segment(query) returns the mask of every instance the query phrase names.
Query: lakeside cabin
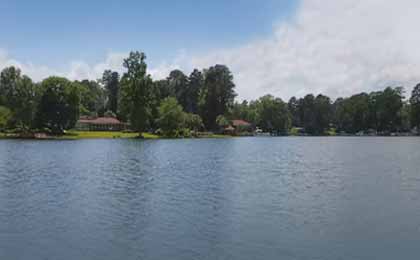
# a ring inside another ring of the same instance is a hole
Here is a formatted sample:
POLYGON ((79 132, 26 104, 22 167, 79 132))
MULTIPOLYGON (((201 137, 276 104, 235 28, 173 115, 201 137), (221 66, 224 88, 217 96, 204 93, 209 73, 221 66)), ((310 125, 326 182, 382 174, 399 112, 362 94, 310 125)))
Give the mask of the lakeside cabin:
POLYGON ((252 133, 254 132, 254 128, 252 124, 244 120, 237 119, 231 121, 231 124, 223 129, 225 131, 222 131, 226 134, 236 135, 244 133, 252 133))
POLYGON ((75 130, 82 131, 122 131, 127 129, 127 124, 122 122, 116 118, 112 117, 92 117, 82 116, 77 122, 75 128, 75 130))

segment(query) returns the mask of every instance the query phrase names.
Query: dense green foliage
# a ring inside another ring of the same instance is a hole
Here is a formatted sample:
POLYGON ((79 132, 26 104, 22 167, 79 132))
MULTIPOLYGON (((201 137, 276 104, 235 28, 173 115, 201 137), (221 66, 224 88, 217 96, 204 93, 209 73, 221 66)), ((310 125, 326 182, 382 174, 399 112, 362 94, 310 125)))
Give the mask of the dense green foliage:
POLYGON ((185 113, 184 116, 184 127, 193 131, 196 132, 200 131, 204 129, 204 125, 202 119, 199 115, 190 113, 185 113))
POLYGON ((352 134, 362 133, 389 134, 393 132, 407 132, 420 127, 420 84, 415 87, 407 101, 402 87, 388 87, 383 90, 370 93, 361 93, 345 98, 339 98, 333 101, 327 96, 309 94, 301 98, 292 97, 287 103, 279 98, 269 95, 250 101, 235 102, 236 92, 232 73, 225 65, 216 65, 203 70, 194 69, 189 75, 180 70, 173 70, 166 79, 154 81, 148 73, 145 54, 140 52, 132 52, 122 65, 124 69, 121 78, 118 72, 105 70, 101 79, 94 80, 71 81, 64 78, 51 77, 35 84, 29 77, 22 75, 20 69, 13 67, 4 68, 0 75, 0 130, 9 130, 21 132, 45 131, 58 134, 73 128, 80 115, 115 117, 130 124, 131 129, 141 134, 145 132, 159 132, 166 136, 185 136, 202 131, 212 131, 221 132, 228 128, 232 131, 231 125, 234 118, 249 121, 253 127, 278 136, 292 132, 313 135, 322 135, 334 132, 352 134))
POLYGON ((417 127, 420 128, 420 84, 419 84, 413 89, 412 94, 410 99, 411 109, 410 117, 412 125, 417 127))
POLYGON ((283 102, 280 98, 275 98, 270 95, 266 95, 258 100, 255 105, 256 105, 258 117, 257 125, 261 127, 262 130, 278 135, 287 134, 288 130, 289 130, 291 125, 290 112, 288 111, 287 104, 283 102))
POLYGON ((11 117, 11 112, 8 108, 1 106, 0 107, 0 130, 5 129, 11 117))
MULTIPOLYGON (((108 108, 106 94, 104 90, 99 83, 100 82, 94 81, 84 80, 82 81, 76 81, 78 84, 81 99, 80 102, 80 111, 81 115, 90 116, 103 116, 106 111, 107 106, 108 108)), ((115 110, 111 110, 114 114, 115 114, 115 110)))
POLYGON ((217 115, 216 122, 217 126, 221 129, 222 129, 229 126, 230 124, 229 120, 223 115, 219 115, 218 117, 217 115))
POLYGON ((192 133, 189 131, 197 132, 204 128, 203 122, 200 116, 195 114, 189 113, 184 112, 183 107, 180 105, 175 97, 166 97, 161 103, 158 109, 158 113, 157 124, 161 133, 165 136, 170 137, 188 136, 192 133))
POLYGON ((133 129, 141 133, 146 131, 149 123, 150 103, 151 97, 152 81, 151 77, 147 73, 147 66, 145 62, 146 57, 144 53, 136 52, 131 52, 128 58, 124 60, 124 67, 128 70, 124 74, 121 80, 121 108, 120 115, 126 115, 130 122, 133 129))
POLYGON ((20 70, 13 67, 10 67, 3 70, 0 75, 0 105, 3 105, 11 111, 12 115, 10 120, 13 127, 25 131, 31 128, 33 123, 36 100, 35 86, 30 78, 26 76, 22 76, 20 70))
POLYGON ((43 129, 45 128, 50 130, 53 134, 61 134, 66 130, 72 128, 78 120, 79 116, 80 97, 79 93, 78 86, 64 78, 55 77, 51 77, 44 80, 41 84, 41 89, 40 100, 38 104, 36 116, 36 121, 38 128, 43 129))
POLYGON ((114 72, 110 70, 105 70, 103 74, 102 81, 102 83, 105 89, 107 98, 106 109, 113 112, 113 113, 117 113, 118 109, 118 103, 120 87, 119 82, 119 76, 118 72, 114 72))
POLYGON ((379 132, 390 132, 407 130, 408 126, 404 126, 403 117, 403 103, 402 88, 399 87, 395 88, 388 87, 383 91, 373 92, 369 94, 365 93, 358 94, 346 99, 337 99, 333 106, 335 117, 335 123, 338 130, 350 133, 356 133, 361 131, 372 130, 379 132))
POLYGON ((172 97, 168 97, 162 101, 160 105, 158 111, 159 109, 158 125, 162 132, 166 136, 176 136, 178 132, 182 130, 183 126, 184 126, 185 116, 182 106, 178 102, 176 98, 172 97))
MULTIPOLYGON (((329 97, 322 95, 315 96, 311 94, 299 99, 292 97, 287 104, 287 109, 281 105, 282 109, 275 113, 270 112, 269 104, 274 102, 275 98, 270 96, 263 97, 256 101, 235 103, 231 112, 232 117, 245 119, 260 127, 265 131, 276 134, 280 134, 285 131, 282 129, 290 130, 290 126, 301 128, 306 134, 315 135, 323 135, 328 133, 330 129, 335 129, 340 133, 354 134, 358 133, 389 134, 393 132, 407 132, 416 127, 419 127, 420 121, 420 84, 413 91, 409 102, 404 102, 403 87, 388 87, 382 91, 373 92, 369 94, 365 93, 356 94, 348 98, 338 98, 333 103, 329 97), (274 127, 273 121, 269 115, 277 115, 282 114, 282 119, 278 118, 279 125, 284 125, 284 128, 278 127, 274 127), (261 107, 265 108, 266 112, 262 111, 261 107)), ((279 104, 283 104, 280 99, 279 104)))
POLYGON ((220 115, 225 115, 233 105, 234 99, 236 95, 235 90, 234 92, 235 85, 233 82, 233 76, 230 71, 226 66, 222 65, 217 65, 210 68, 204 72, 205 76, 204 83, 202 106, 202 115, 205 125, 207 129, 213 130, 217 129, 216 118, 220 115))

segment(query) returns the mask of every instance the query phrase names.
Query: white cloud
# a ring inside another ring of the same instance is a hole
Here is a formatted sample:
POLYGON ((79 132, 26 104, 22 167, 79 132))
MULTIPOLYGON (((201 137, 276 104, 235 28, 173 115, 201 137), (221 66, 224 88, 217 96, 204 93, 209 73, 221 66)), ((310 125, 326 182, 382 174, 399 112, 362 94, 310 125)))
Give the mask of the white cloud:
MULTIPOLYGON (((9 66, 15 66, 20 68, 24 74, 29 75, 34 81, 40 81, 49 76, 62 76, 74 80, 90 79, 95 80, 101 78, 104 70, 111 70, 116 71, 122 74, 123 72, 123 61, 128 55, 128 53, 108 53, 104 61, 96 64, 90 65, 84 61, 72 61, 66 70, 57 70, 44 66, 40 66, 29 63, 22 63, 10 57, 6 51, 7 50, 0 49, 0 70, 9 66)), ((179 52, 175 59, 170 62, 164 61, 154 68, 149 68, 148 72, 156 79, 166 78, 170 71, 183 68, 179 62, 185 63, 186 58, 183 52, 179 52)))
POLYGON ((20 68, 24 73, 24 74, 29 75, 35 79, 35 80, 39 80, 49 76, 50 75, 59 75, 61 74, 57 72, 52 69, 47 67, 48 66, 35 66, 34 64, 30 63, 22 63, 8 56, 7 52, 5 50, 1 49, 0 50, 0 69, 2 69, 9 66, 15 66, 20 68))
MULTIPOLYGON (((163 62, 149 70, 155 78, 164 78, 172 69, 179 68, 189 71, 194 67, 203 68, 219 63, 228 65, 234 74, 240 98, 252 99, 265 94, 270 93, 286 99, 293 95, 301 96, 307 93, 324 93, 333 97, 344 96, 363 91, 369 91, 391 85, 397 84, 406 86, 409 91, 420 79, 420 36, 417 32, 417 17, 420 12, 420 2, 416 0, 387 1, 381 0, 303 0, 293 19, 276 25, 271 37, 232 48, 191 55, 183 51, 171 62, 163 62)), ((52 73, 67 76, 73 79, 88 77, 94 79, 100 77, 103 70, 108 68, 121 71, 122 59, 128 54, 110 53, 101 64, 90 65, 84 62, 71 62, 68 72, 57 72, 49 68, 20 63, 8 57, 4 52, 0 52, 0 68, 7 65, 19 65, 24 72, 36 79, 40 79, 52 73)))
POLYGON ((420 2, 416 0, 391 1, 375 0, 304 0, 293 20, 279 25, 271 38, 249 44, 239 48, 222 50, 200 57, 193 57, 193 65, 207 66, 216 63, 223 63, 229 65, 235 74, 238 91, 243 98, 252 98, 269 93, 285 98, 295 95, 301 96, 307 93, 323 93, 336 97, 381 88, 391 84, 403 84, 409 89, 420 80, 420 36, 417 32, 417 25, 420 2))

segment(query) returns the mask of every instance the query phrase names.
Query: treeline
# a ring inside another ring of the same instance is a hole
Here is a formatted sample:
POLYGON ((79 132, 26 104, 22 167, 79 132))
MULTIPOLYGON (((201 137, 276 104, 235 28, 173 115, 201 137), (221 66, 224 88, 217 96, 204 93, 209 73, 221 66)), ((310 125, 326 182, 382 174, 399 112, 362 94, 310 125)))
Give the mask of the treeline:
POLYGON ((12 67, 5 68, 1 73, 0 84, 0 130, 6 130, 24 133, 40 131, 55 134, 63 134, 65 130, 73 128, 80 116, 112 116, 129 123, 131 129, 140 133, 150 131, 157 131, 167 136, 188 135, 193 131, 217 130, 216 120, 217 116, 228 114, 230 109, 233 105, 236 94, 234 90, 233 76, 228 67, 221 65, 216 65, 202 71, 196 69, 188 76, 179 70, 173 70, 165 80, 153 81, 151 77, 147 72, 146 56, 139 52, 131 52, 128 58, 124 59, 123 65, 125 72, 121 75, 117 72, 108 70, 104 71, 102 79, 96 80, 71 81, 61 77, 50 77, 38 83, 33 82, 28 76, 22 74, 18 68, 12 67))
POLYGON ((112 116, 130 124, 131 129, 140 133, 150 131, 157 132, 167 136, 186 136, 199 131, 221 131, 234 119, 243 119, 266 132, 277 135, 287 134, 297 130, 312 135, 323 135, 333 131, 354 134, 360 132, 373 132, 383 134, 394 132, 406 132, 420 126, 420 84, 414 88, 409 101, 405 100, 403 87, 389 87, 380 92, 362 93, 346 98, 339 98, 334 101, 324 95, 315 96, 310 94, 298 99, 293 97, 286 103, 282 99, 267 95, 253 101, 235 102, 235 85, 229 68, 223 65, 216 65, 203 70, 194 69, 188 76, 179 70, 173 70, 165 80, 153 80, 147 72, 146 56, 139 52, 131 52, 122 65, 124 69, 123 75, 111 70, 104 71, 102 78, 95 81, 89 80, 73 81, 60 77, 51 77, 36 83, 22 73, 18 68, 12 67, 5 68, 0 74, 0 131, 13 131, 23 133, 40 131, 55 134, 61 134, 66 130, 73 128, 80 116, 112 116))
POLYGON ((279 99, 269 95, 263 97, 256 101, 235 103, 232 109, 232 116, 242 118, 251 122, 260 127, 265 131, 278 134, 288 134, 292 126, 309 135, 327 135, 333 130, 338 133, 354 134, 359 133, 368 133, 386 135, 395 132, 408 132, 420 126, 420 84, 413 89, 410 100, 405 102, 404 91, 403 87, 388 87, 383 90, 370 93, 360 93, 347 98, 339 98, 333 101, 328 96, 310 94, 298 99, 293 97, 286 103, 279 99))

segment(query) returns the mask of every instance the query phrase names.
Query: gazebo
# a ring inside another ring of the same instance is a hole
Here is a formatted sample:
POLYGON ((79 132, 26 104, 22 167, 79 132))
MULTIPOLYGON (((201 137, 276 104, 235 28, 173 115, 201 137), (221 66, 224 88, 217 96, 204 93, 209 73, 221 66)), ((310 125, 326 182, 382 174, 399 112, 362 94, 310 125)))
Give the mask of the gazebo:
POLYGON ((81 117, 77 122, 75 128, 76 130, 83 131, 121 131, 127 129, 127 124, 120 121, 116 118, 112 117, 94 117, 96 118, 88 117, 81 117))

